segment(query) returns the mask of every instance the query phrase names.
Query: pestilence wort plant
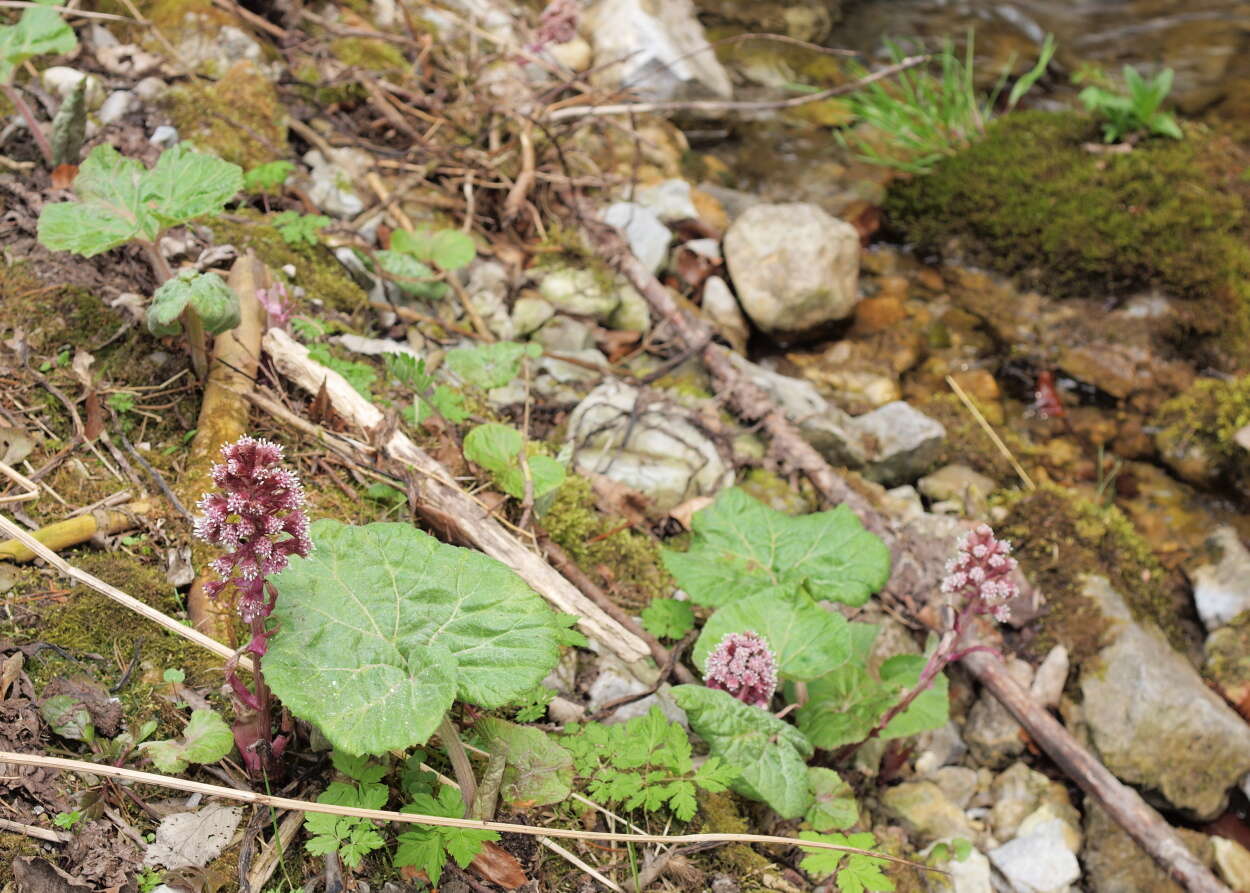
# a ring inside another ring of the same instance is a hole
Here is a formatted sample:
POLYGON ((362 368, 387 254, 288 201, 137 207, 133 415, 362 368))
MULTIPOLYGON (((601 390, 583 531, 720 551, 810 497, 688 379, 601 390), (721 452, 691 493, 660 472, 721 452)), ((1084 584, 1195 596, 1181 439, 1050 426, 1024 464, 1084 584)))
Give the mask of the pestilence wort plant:
POLYGON ((250 627, 250 641, 243 650, 254 658, 254 687, 250 691, 236 675, 236 660, 227 665, 227 678, 236 697, 252 714, 234 726, 235 739, 247 770, 257 778, 271 773, 286 744, 286 736, 273 737, 271 698, 260 667, 273 631, 266 626, 266 620, 272 613, 279 593, 269 578, 286 568, 291 556, 308 557, 312 549, 302 487, 298 475, 282 466, 283 452, 279 445, 246 435, 222 448, 223 461, 212 468, 211 476, 219 491, 205 494, 200 501, 195 533, 203 540, 228 550, 210 565, 222 579, 205 584, 207 595, 217 599, 233 586, 239 615, 250 627))
POLYGON ((753 631, 727 634, 706 661, 705 684, 710 688, 725 691, 744 703, 765 709, 769 707, 777 685, 776 659, 765 640, 753 631))

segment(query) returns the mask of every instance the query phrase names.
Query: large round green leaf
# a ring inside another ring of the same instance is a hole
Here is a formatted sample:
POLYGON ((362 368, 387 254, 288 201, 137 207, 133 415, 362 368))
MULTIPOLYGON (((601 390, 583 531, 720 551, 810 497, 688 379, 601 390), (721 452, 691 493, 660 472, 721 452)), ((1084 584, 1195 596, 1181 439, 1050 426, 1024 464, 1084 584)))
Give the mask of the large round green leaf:
POLYGON ((292 558, 289 568, 273 579, 280 594, 274 614, 278 627, 264 660, 264 676, 274 692, 294 715, 316 724, 337 748, 354 754, 377 753, 425 743, 455 698, 490 709, 508 703, 536 685, 557 662, 561 628, 550 608, 515 573, 496 560, 470 550, 446 545, 406 524, 380 523, 357 527, 323 519, 311 525, 315 549, 308 559, 292 558))

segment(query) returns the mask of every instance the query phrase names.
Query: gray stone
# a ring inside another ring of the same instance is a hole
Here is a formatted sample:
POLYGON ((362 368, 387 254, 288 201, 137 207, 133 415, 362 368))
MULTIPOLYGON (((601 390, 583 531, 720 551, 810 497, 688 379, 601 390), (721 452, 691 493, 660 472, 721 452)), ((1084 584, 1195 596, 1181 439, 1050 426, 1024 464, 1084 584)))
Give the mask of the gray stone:
POLYGON ((927 872, 918 872, 927 889, 933 893, 993 893, 990 862, 979 850, 973 849, 963 861, 951 860, 937 863, 935 867, 949 872, 949 879, 927 872))
POLYGON ((605 323, 621 303, 620 292, 629 286, 621 280, 614 279, 600 272, 569 267, 558 267, 545 273, 537 285, 540 295, 559 311, 591 317, 605 323))
POLYGON ((161 99, 169 90, 169 84, 159 77, 144 77, 134 87, 134 91, 139 98, 145 102, 155 102, 161 99))
POLYGON ((323 213, 340 218, 354 217, 364 210, 364 203, 353 191, 351 171, 359 167, 359 163, 351 163, 354 150, 346 149, 335 150, 335 158, 328 159, 318 150, 313 149, 304 154, 303 160, 312 169, 306 185, 309 197, 323 213))
POLYGON ((468 280, 465 287, 471 304, 493 334, 502 340, 511 340, 517 335, 507 306, 507 299, 510 289, 509 275, 505 266, 497 260, 477 258, 468 269, 468 280))
POLYGON ((999 840, 1009 840, 1017 836, 1023 822, 1043 804, 1049 804, 1055 812, 1055 816, 1074 824, 1079 821, 1079 817, 1069 803, 1066 790, 1061 783, 1053 782, 1041 773, 1031 769, 1024 762, 1017 762, 994 778, 990 788, 994 803, 990 816, 991 829, 999 840))
POLYGON ((561 315, 556 315, 534 333, 532 340, 553 351, 565 353, 574 353, 594 347, 594 333, 591 326, 577 319, 561 315))
POLYGON ((668 253, 668 248, 672 235, 669 230, 652 211, 640 204, 629 202, 615 202, 605 209, 602 216, 604 222, 622 231, 633 253, 650 272, 657 273, 663 265, 668 253))
MULTIPOLYGON (((1092 893, 1183 893, 1184 888, 1170 879, 1166 873, 1095 801, 1087 797, 1084 803, 1084 846, 1079 858, 1086 871, 1088 884, 1092 893)), ((1179 828, 1182 841, 1195 856, 1208 862, 1211 846, 1203 834, 1179 828)))
POLYGON ((975 770, 961 766, 945 766, 929 774, 926 779, 938 785, 949 800, 961 809, 967 809, 973 797, 976 793, 978 784, 978 775, 975 770))
POLYGON ((650 330, 650 309, 645 299, 638 291, 631 287, 626 287, 619 292, 620 302, 606 321, 607 327, 615 330, 645 333, 650 330))
POLYGON ((853 226, 833 217, 814 204, 762 204, 749 208, 732 224, 724 239, 724 253, 743 310, 760 329, 782 343, 797 340, 851 314, 858 300, 858 264, 860 245, 858 233, 853 226))
POLYGON ((749 333, 747 322, 736 299, 723 279, 717 276, 711 276, 705 281, 702 296, 702 311, 719 335, 724 337, 737 352, 745 354, 749 333))
POLYGON ((1016 836, 1023 837, 1030 835, 1043 826, 1057 820, 1062 826, 1061 830, 1066 846, 1074 855, 1080 853, 1083 842, 1083 836, 1080 829, 1080 814, 1067 801, 1065 790, 1062 801, 1050 800, 1043 803, 1020 823, 1016 836))
POLYGON ((937 840, 961 837, 971 840, 976 835, 963 811, 949 799, 938 785, 930 781, 914 781, 901 784, 885 790, 881 796, 882 806, 886 813, 900 822, 922 846, 937 840))
POLYGON ((865 477, 887 486, 910 482, 932 466, 946 435, 944 426, 903 401, 896 401, 853 419, 852 424, 867 444, 867 466, 864 471, 865 477))
POLYGON ((141 103, 139 97, 133 92, 126 90, 118 90, 110 94, 101 106, 97 114, 99 122, 105 125, 116 123, 129 113, 138 109, 141 103))
POLYGON ((654 185, 637 189, 633 200, 651 211, 663 223, 672 223, 688 219, 694 219, 699 216, 691 196, 691 186, 686 180, 673 178, 654 185))
POLYGON ((956 763, 967 753, 967 749, 954 722, 948 722, 941 727, 921 734, 917 740, 917 750, 921 753, 915 763, 915 770, 920 775, 925 775, 935 771, 942 767, 956 763))
POLYGON ((933 501, 957 499, 966 506, 970 503, 983 502, 988 495, 998 489, 998 482, 965 465, 957 463, 945 466, 921 478, 917 483, 917 487, 924 496, 933 501))
POLYGON ((1122 780, 1157 790, 1175 807, 1185 809, 1201 820, 1216 817, 1227 803, 1227 792, 1250 768, 1250 741, 1245 722, 1217 695, 1208 688, 1194 667, 1171 647, 1163 633, 1153 624, 1134 620, 1124 600, 1103 577, 1087 577, 1083 593, 1094 601, 1110 624, 1111 642, 1099 652, 1098 659, 1084 664, 1080 680, 1084 713, 1095 747, 1106 766, 1122 780))
POLYGON ((518 299, 515 303, 512 310, 512 320, 514 331, 518 337, 523 337, 536 331, 552 318, 556 309, 546 300, 538 297, 526 296, 518 299))
POLYGON ((547 373, 558 383, 579 383, 598 382, 609 370, 609 364, 602 352, 594 348, 563 353, 571 358, 579 360, 598 368, 591 368, 552 357, 542 357, 538 362, 538 369, 547 373))
POLYGON ((149 139, 150 143, 162 149, 170 148, 179 142, 179 136, 178 132, 174 127, 167 125, 161 125, 155 128, 149 139))
POLYGON ((1016 893, 1065 893, 1080 876, 1080 868, 1064 837, 1064 822, 1053 820, 1034 829, 1032 833, 1018 838, 989 852, 989 860, 1007 879, 1016 893))
MULTIPOLYGON (((983 691, 969 712, 968 719, 963 731, 963 737, 977 762, 992 767, 1005 765, 1009 760, 1023 752, 1024 746, 1020 726, 1001 703, 987 691, 983 691)), ((1027 663, 1017 658, 1011 658, 1008 662, 1008 672, 1017 683, 1027 689, 1031 682, 1033 672, 1027 663)))
POLYGON ((1216 560, 1197 567, 1190 575, 1193 586, 1193 596, 1197 613, 1209 632, 1227 623, 1239 614, 1250 609, 1250 553, 1242 543, 1237 531, 1229 526, 1221 526, 1208 538, 1206 546, 1219 556, 1216 560))
POLYGON ((1043 706, 1049 708, 1057 708, 1063 693, 1069 671, 1069 658, 1067 648, 1059 643, 1050 650, 1036 671, 1030 689, 1030 693, 1033 699, 1043 706))
POLYGON ((644 392, 612 378, 594 390, 577 406, 570 417, 568 437, 573 449, 574 466, 579 472, 600 474, 647 494, 659 511, 666 511, 692 497, 711 495, 733 482, 733 469, 721 455, 716 443, 697 425, 693 414, 651 392, 644 392))
POLYGON ((582 11, 581 30, 589 35, 600 68, 595 80, 627 88, 644 100, 665 100, 703 96, 727 98, 733 94, 730 80, 707 41, 691 0, 595 0, 582 11))

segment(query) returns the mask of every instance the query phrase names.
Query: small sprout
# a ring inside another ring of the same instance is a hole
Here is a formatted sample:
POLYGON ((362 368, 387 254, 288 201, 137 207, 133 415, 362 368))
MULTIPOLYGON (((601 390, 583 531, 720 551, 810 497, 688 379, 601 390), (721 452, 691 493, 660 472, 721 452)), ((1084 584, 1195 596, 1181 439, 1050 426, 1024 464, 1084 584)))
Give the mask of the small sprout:
POLYGON ((244 191, 251 193, 273 194, 279 192, 286 180, 295 169, 295 165, 289 161, 278 160, 259 165, 248 170, 244 175, 244 191))
POLYGON ((147 312, 147 327, 153 335, 175 335, 181 331, 188 312, 195 313, 207 333, 218 334, 239 325, 240 314, 238 297, 226 282, 216 274, 184 270, 156 290, 147 312))
POLYGON ((287 245, 294 247, 305 245, 311 247, 318 244, 320 231, 330 225, 331 219, 323 215, 302 215, 294 211, 283 211, 275 216, 272 221, 279 234, 287 245))
POLYGON ((727 634, 707 659, 705 682, 707 687, 724 691, 746 704, 767 709, 776 690, 777 684, 776 660, 766 641, 753 631, 727 634))
POLYGON ((83 817, 82 810, 76 810, 68 813, 60 812, 53 817, 52 822, 56 827, 66 830, 72 830, 83 817))
POLYGON ((120 413, 124 413, 132 411, 136 404, 136 400, 135 396, 132 392, 124 391, 120 391, 110 394, 106 399, 106 404, 114 411, 120 413))
POLYGON ((172 685, 177 684, 182 684, 185 680, 185 671, 175 668, 166 668, 163 673, 163 681, 172 685))

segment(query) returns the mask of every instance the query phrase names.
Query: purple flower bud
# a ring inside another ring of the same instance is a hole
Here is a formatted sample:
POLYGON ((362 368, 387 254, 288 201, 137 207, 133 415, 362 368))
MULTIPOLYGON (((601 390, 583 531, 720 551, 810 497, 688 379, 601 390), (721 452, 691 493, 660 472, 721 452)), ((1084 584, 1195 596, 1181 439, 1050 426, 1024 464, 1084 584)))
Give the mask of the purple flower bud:
POLYGON ((223 578, 221 582, 210 582, 204 587, 208 595, 215 598, 232 582, 240 593, 239 612, 247 622, 269 614, 273 606, 273 593, 265 599, 265 578, 286 568, 290 554, 306 557, 312 550, 301 482, 294 473, 281 467, 283 449, 274 443, 245 435, 235 442, 222 447, 223 462, 212 467, 211 476, 221 492, 205 493, 197 506, 202 514, 195 522, 195 535, 227 550, 227 554, 213 561, 210 566, 223 578))
POLYGON ((271 289, 257 289, 256 297, 268 315, 268 322, 270 327, 285 329, 294 314, 294 306, 288 295, 285 285, 277 281, 271 289))
POLYGON ((709 656, 706 663, 705 683, 707 687, 725 691, 746 704, 767 709, 777 686, 776 660, 766 641, 752 630, 740 633, 731 633, 724 636, 716 648, 709 656))
POLYGON ((960 540, 956 557, 946 563, 947 574, 942 583, 942 592, 967 599, 977 613, 991 613, 998 622, 1005 622, 1010 616, 1008 604, 1019 593, 1012 574, 1017 565, 1016 560, 1010 557, 1011 545, 995 537, 991 528, 985 524, 980 524, 960 540))

